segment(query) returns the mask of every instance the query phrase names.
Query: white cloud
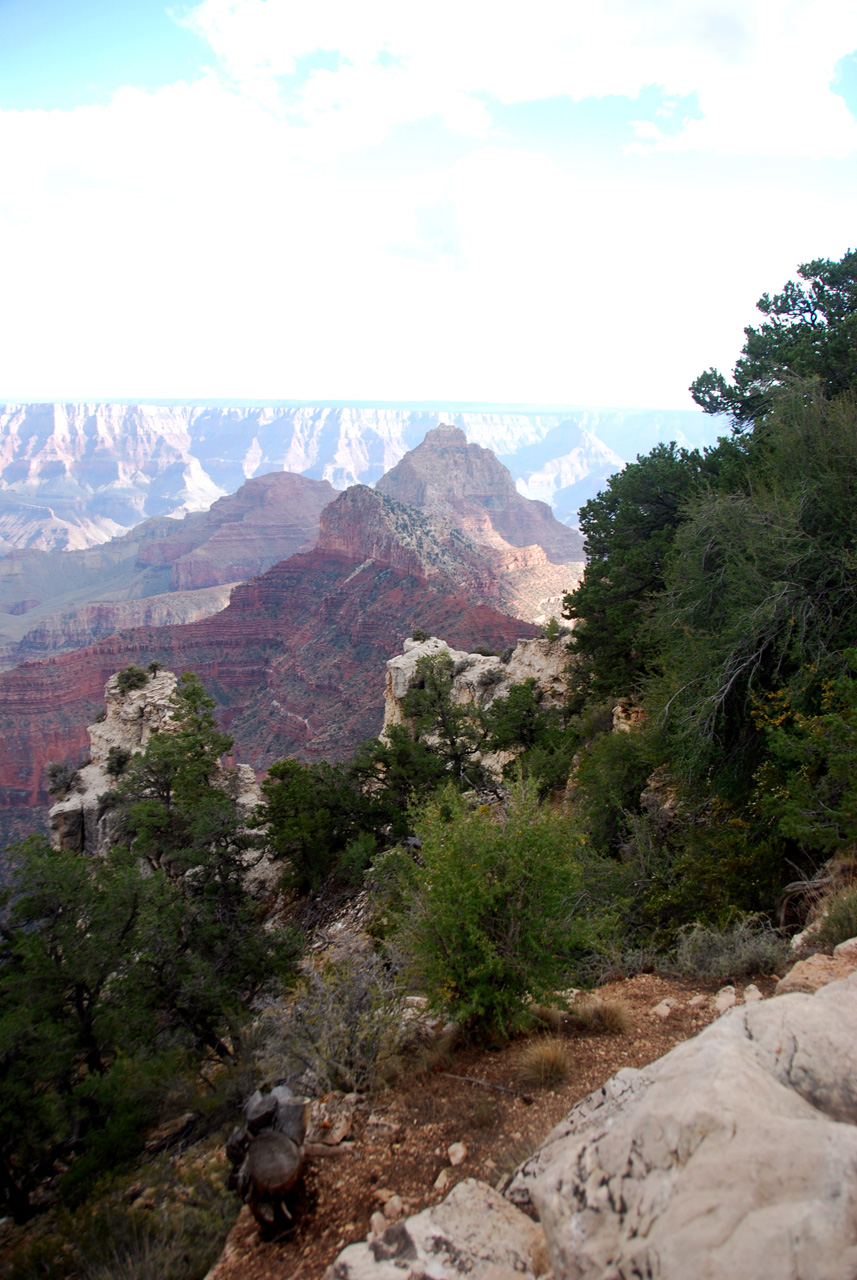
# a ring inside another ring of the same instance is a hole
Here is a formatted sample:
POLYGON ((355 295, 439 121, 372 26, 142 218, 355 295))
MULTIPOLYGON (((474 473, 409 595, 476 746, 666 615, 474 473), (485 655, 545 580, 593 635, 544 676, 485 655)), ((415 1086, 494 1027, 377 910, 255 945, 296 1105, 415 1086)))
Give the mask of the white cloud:
POLYGON ((643 124, 638 136, 648 146, 745 153, 843 156, 857 150, 857 123, 829 87, 836 61, 857 46, 857 10, 846 0, 611 0, 571 6, 564 0, 531 0, 525 11, 516 0, 437 0, 429 7, 373 0, 356 7, 351 0, 319 0, 311 6, 291 0, 205 0, 190 13, 189 25, 208 40, 224 71, 249 94, 302 123, 309 132, 303 141, 330 154, 378 140, 396 124, 439 114, 452 129, 479 136, 488 128, 483 95, 508 103, 566 95, 577 101, 610 94, 634 97, 647 85, 661 85, 667 94, 698 94, 703 120, 690 122, 676 139, 643 124), (340 54, 339 70, 313 70, 301 87, 280 80, 299 71, 300 61, 323 49, 340 54))
POLYGON ((838 5, 624 0, 586 6, 518 5, 440 0, 434 7, 206 0, 190 19, 208 37, 219 64, 196 83, 168 85, 152 93, 123 88, 108 105, 63 112, 0 112, 0 288, 0 394, 31 397, 132 395, 516 400, 686 406, 688 381, 710 363, 731 367, 760 292, 779 288, 802 259, 844 252, 853 233, 854 178, 845 168, 803 170, 800 159, 773 178, 728 166, 721 156, 759 148, 769 132, 772 152, 844 155, 854 123, 826 87, 829 68, 857 41, 850 12, 838 5), (636 154, 576 168, 506 142, 491 131, 492 99, 514 102, 544 95, 630 93, 653 81, 675 96, 696 92, 704 113, 675 136, 640 129, 636 154), (365 148, 411 122, 438 118, 459 135, 457 156, 398 171, 363 167, 365 148), (301 71, 319 47, 340 52, 338 70, 301 71), (709 163, 689 158, 692 148, 715 155, 709 163), (789 94, 774 78, 779 63, 789 94))

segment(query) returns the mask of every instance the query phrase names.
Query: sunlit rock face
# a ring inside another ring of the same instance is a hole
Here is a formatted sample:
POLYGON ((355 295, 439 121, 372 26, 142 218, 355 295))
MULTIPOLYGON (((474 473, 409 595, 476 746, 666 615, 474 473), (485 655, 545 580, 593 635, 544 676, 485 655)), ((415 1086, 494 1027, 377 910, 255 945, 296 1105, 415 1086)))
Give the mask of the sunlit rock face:
POLYGON ((490 449, 468 442, 464 431, 452 425, 441 425, 427 434, 423 442, 409 453, 376 484, 378 491, 431 513, 445 517, 474 541, 496 546, 508 545, 519 548, 538 545, 553 564, 582 560, 582 539, 580 534, 557 521, 546 503, 522 497, 518 492, 511 474, 490 449))

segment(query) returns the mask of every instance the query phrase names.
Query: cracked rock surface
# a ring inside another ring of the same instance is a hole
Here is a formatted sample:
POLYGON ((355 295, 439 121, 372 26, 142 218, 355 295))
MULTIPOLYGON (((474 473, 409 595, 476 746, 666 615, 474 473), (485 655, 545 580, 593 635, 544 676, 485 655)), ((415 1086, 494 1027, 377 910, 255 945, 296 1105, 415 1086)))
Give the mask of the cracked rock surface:
POLYGON ((452 1280, 466 1274, 470 1280, 530 1280, 542 1271, 538 1262, 544 1251, 542 1229, 487 1185, 471 1178, 457 1185, 443 1202, 405 1220, 397 1222, 378 1235, 372 1234, 368 1242, 348 1246, 326 1274, 325 1280, 452 1280))
POLYGON ((543 1226, 556 1280, 687 1280, 721 1280, 853 1280, 857 1273, 857 973, 812 995, 796 994, 733 1009, 705 1031, 641 1071, 624 1070, 578 1106, 513 1178, 506 1194, 524 1208, 535 1209, 543 1226))

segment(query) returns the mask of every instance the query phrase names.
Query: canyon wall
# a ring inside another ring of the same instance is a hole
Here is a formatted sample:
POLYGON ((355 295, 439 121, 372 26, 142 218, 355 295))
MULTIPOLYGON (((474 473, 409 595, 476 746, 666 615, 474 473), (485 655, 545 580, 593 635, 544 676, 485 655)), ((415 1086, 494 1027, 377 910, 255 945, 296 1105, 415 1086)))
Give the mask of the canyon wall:
POLYGON ((361 740, 380 731, 384 707, 379 672, 416 627, 445 636, 454 647, 468 651, 478 644, 500 649, 536 632, 536 628, 500 612, 482 588, 497 589, 489 574, 483 575, 480 549, 428 516, 364 487, 354 487, 323 510, 317 547, 285 560, 233 590, 229 607, 209 618, 182 626, 142 628, 121 632, 75 652, 21 665, 0 675, 0 728, 5 748, 0 759, 0 817, 7 840, 43 824, 46 800, 43 766, 54 759, 77 762, 88 747, 86 726, 96 718, 107 677, 132 662, 144 666, 154 659, 172 671, 195 669, 219 704, 221 723, 236 739, 236 755, 260 772, 287 754, 306 760, 347 758, 361 740))

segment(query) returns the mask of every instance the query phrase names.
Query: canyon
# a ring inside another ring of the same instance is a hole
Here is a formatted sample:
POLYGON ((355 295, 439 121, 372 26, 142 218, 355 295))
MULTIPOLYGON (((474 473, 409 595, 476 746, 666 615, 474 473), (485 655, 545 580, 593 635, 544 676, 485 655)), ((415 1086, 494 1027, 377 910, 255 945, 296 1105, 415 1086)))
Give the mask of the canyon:
POLYGON ((714 442, 719 425, 696 411, 604 409, 547 410, 499 406, 237 405, 89 403, 23 404, 0 404, 0 555, 16 548, 76 550, 106 541, 153 517, 179 517, 208 508, 217 498, 236 491, 246 480, 273 472, 291 472, 327 482, 339 491, 355 483, 374 484, 433 428, 445 421, 463 430, 469 442, 491 448, 509 468, 520 494, 548 502, 561 523, 575 525, 579 506, 603 487, 608 476, 661 440, 691 446, 714 442))
POLYGON ((278 758, 335 759, 349 756, 360 741, 380 731, 383 695, 375 674, 416 628, 444 636, 456 649, 505 648, 560 613, 561 595, 575 586, 583 570, 581 535, 556 520, 547 504, 521 497, 508 470, 488 449, 468 441, 462 429, 444 424, 435 428, 373 488, 356 484, 337 496, 327 481, 281 472, 256 477, 209 508, 176 520, 154 517, 122 537, 79 551, 16 550, 0 561, 0 598, 10 660, 88 642, 71 652, 20 662, 0 676, 0 727, 6 747, 0 766, 0 832, 9 841, 44 823, 46 798, 44 768, 49 761, 80 762, 87 748, 86 725, 97 715, 106 678, 130 663, 196 670, 219 704, 220 721, 235 738, 236 754, 260 775, 278 758), (181 608, 200 609, 195 617, 182 619, 181 608))
POLYGON ((51 760, 80 761, 88 745, 86 726, 97 717, 107 677, 132 662, 144 666, 153 660, 174 671, 195 669, 218 703, 221 723, 235 737, 235 755, 261 773, 278 758, 341 759, 382 728, 383 692, 377 673, 415 627, 447 637, 454 647, 469 651, 478 644, 499 650, 537 633, 536 627, 499 610, 501 585, 487 552, 446 523, 364 486, 353 486, 322 510, 316 547, 294 555, 232 590, 229 606, 208 618, 180 626, 144 627, 118 633, 76 651, 35 662, 25 662, 0 675, 0 730, 5 746, 0 767, 0 819, 4 838, 12 840, 43 824, 46 801, 44 765, 51 760))
POLYGON ((216 500, 209 509, 176 519, 160 516, 145 521, 123 536, 79 550, 15 549, 0 559, 0 670, 46 654, 76 648, 127 627, 179 624, 198 620, 226 607, 232 587, 315 542, 321 510, 337 495, 330 483, 280 471, 247 481, 234 493, 216 500))

